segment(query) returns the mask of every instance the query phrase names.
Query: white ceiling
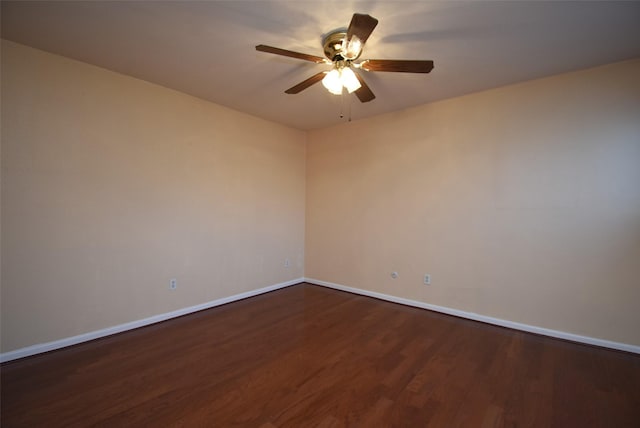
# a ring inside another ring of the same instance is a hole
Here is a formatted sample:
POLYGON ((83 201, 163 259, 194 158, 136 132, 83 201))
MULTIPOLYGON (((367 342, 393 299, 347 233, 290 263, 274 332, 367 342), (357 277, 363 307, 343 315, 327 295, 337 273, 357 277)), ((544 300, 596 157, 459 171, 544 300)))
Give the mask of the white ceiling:
POLYGON ((261 44, 322 56, 321 35, 337 28, 347 26, 354 12, 371 14, 380 21, 366 45, 362 58, 381 59, 432 59, 436 66, 430 74, 378 73, 361 71, 377 98, 363 105, 353 96, 346 98, 354 120, 512 83, 632 58, 640 56, 640 2, 540 1, 354 1, 78 1, 12 2, 2 0, 2 37, 162 85, 253 115, 301 129, 314 129, 340 123, 340 97, 329 94, 320 83, 296 95, 286 95, 284 90, 329 66, 254 51, 254 45, 261 44))

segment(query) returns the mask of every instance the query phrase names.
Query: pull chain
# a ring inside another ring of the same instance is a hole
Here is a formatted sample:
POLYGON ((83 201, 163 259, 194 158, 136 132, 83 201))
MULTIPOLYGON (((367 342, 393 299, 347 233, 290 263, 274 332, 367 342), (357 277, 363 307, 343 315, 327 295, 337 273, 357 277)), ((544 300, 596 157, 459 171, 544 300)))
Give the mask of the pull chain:
POLYGON ((351 122, 352 118, 351 110, 352 102, 352 98, 348 92, 345 96, 345 90, 340 95, 341 99, 340 100, 340 112, 339 116, 342 120, 345 116, 345 109, 346 113, 348 122, 351 122))

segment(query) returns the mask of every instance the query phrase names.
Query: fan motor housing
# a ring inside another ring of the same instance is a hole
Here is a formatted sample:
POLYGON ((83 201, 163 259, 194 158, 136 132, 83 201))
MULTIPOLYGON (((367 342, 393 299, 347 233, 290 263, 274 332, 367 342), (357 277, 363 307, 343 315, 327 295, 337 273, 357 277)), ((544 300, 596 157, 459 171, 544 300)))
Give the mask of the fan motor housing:
POLYGON ((347 60, 351 61, 357 59, 360 55, 362 50, 360 49, 355 56, 349 57, 345 51, 344 41, 346 38, 347 33, 343 30, 335 30, 324 37, 323 42, 324 55, 333 62, 343 60, 347 60))

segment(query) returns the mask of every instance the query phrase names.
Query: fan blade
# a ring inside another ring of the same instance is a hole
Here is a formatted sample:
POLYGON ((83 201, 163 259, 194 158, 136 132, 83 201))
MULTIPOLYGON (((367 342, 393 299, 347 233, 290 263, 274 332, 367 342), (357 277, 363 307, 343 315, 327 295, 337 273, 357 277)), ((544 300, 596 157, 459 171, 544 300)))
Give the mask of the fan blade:
POLYGON ((350 42, 353 36, 356 36, 360 41, 363 46, 364 44, 372 32, 378 24, 378 20, 366 14, 359 14, 355 13, 352 18, 351 22, 347 31, 347 41, 350 42))
POLYGON ((429 73, 434 67, 433 61, 429 60, 365 60, 360 64, 361 68, 370 71, 398 72, 419 73, 429 73))
POLYGON ((258 45, 255 47, 257 51, 259 51, 279 55, 300 59, 317 63, 324 63, 325 59, 321 57, 302 53, 292 51, 274 47, 265 45, 258 45))
POLYGON ((323 71, 314 75, 309 78, 290 88, 285 91, 285 93, 290 94, 296 94, 318 82, 322 80, 327 73, 323 71))
POLYGON ((368 102, 374 100, 375 96, 362 77, 358 73, 354 73, 362 86, 354 92, 362 103, 368 102))

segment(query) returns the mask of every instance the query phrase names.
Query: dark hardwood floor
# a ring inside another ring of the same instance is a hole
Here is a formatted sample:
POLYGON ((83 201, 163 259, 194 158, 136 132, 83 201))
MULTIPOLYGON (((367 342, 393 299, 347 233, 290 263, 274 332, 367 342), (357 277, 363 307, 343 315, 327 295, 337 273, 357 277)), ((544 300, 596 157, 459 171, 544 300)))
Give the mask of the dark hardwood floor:
POLYGON ((306 284, 302 284, 129 332, 45 354, 1 365, 1 427, 51 427, 118 426, 315 427, 640 427, 640 356, 542 337, 306 284))

